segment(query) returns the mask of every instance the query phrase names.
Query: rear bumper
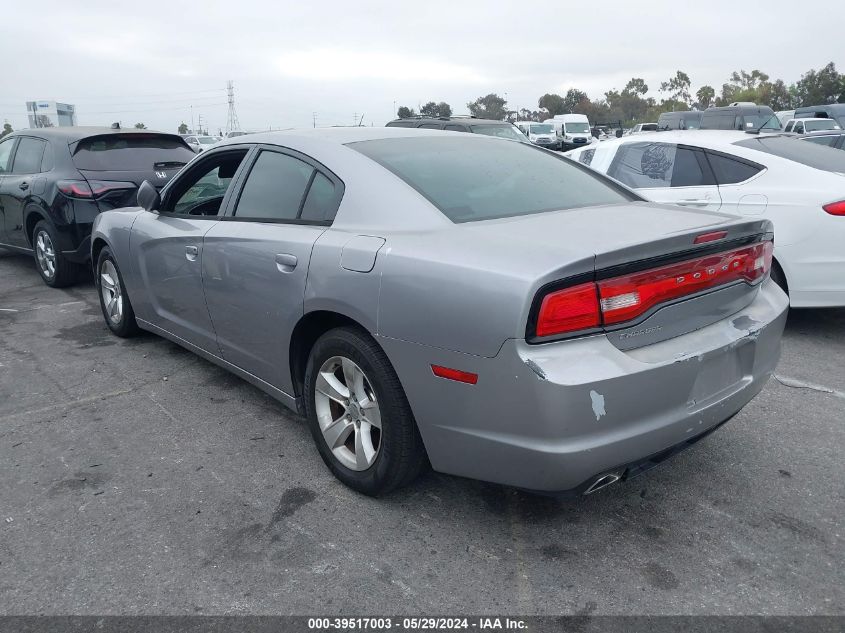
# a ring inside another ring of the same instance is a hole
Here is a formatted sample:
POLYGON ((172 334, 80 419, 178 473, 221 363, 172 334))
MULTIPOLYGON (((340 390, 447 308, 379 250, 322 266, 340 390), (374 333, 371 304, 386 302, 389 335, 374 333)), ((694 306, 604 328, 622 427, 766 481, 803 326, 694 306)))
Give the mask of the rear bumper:
POLYGON ((91 254, 91 248, 90 225, 87 226, 89 234, 84 237, 76 249, 62 251, 62 255, 68 260, 75 263, 84 263, 90 260, 91 254))
POLYGON ((761 390, 777 365, 787 308, 787 298, 773 282, 766 280, 752 303, 725 320, 669 340, 625 352, 615 347, 604 335, 533 346, 521 340, 507 340, 494 359, 460 354, 390 339, 380 339, 405 388, 433 467, 438 471, 547 493, 580 492, 598 475, 612 470, 628 477, 647 461, 663 461, 652 457, 685 446, 733 416, 761 390), (432 363, 478 373, 478 384, 471 385, 435 378, 429 369, 432 363))

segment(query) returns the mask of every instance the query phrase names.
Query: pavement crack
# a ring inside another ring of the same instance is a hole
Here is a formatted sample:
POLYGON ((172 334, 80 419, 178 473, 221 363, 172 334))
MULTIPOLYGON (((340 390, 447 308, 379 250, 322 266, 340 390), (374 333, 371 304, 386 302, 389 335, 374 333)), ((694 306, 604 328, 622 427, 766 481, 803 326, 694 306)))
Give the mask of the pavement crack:
POLYGON ((773 377, 781 384, 787 387, 799 389, 803 389, 830 394, 839 398, 845 399, 845 392, 824 386, 806 382, 796 379, 773 374, 773 377))

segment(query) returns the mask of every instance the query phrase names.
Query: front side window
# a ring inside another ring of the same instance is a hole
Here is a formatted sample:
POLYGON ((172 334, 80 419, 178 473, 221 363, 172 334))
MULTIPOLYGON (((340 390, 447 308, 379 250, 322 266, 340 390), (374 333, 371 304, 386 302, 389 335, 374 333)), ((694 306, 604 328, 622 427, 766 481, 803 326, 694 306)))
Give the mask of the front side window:
POLYGON ((795 124, 794 125, 794 121, 789 121, 791 122, 788 122, 784 131, 787 132, 791 132, 795 124))
POLYGON ((12 172, 16 174, 31 174, 40 173, 42 161, 46 145, 45 141, 38 139, 26 137, 22 137, 18 145, 15 155, 12 172))
POLYGON ((608 175, 631 188, 654 188, 671 186, 672 176, 676 153, 676 146, 664 143, 631 143, 620 146, 608 171, 608 175))
POLYGON ((799 134, 804 133, 804 124, 800 122, 796 123, 792 131, 799 134))
POLYGON ((11 154, 15 141, 14 137, 1 142, 0 143, 0 174, 6 173, 9 171, 11 154))
POLYGON ((270 151, 262 151, 252 168, 241 192, 234 215, 241 218, 284 221, 297 219, 304 201, 305 193, 315 169, 303 161, 288 155, 270 151))
POLYGON ((455 137, 404 137, 355 142, 346 145, 376 162, 414 188, 451 221, 457 223, 517 216, 573 208, 630 202, 639 198, 617 187, 605 178, 567 159, 525 143, 502 143, 476 137, 455 137))
POLYGON ((205 216, 217 216, 220 212, 222 203, 237 169, 246 154, 245 150, 240 152, 220 154, 211 159, 204 161, 174 182, 167 197, 163 211, 182 215, 205 216))

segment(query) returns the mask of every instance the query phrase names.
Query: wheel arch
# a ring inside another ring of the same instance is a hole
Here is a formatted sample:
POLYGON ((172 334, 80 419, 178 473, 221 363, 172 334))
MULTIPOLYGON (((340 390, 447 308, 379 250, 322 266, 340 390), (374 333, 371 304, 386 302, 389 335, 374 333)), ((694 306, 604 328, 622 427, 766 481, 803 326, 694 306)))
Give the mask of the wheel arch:
POLYGON ((330 310, 315 310, 302 316, 293 329, 290 340, 289 355, 291 378, 299 412, 304 414, 303 396, 304 392, 305 369, 311 350, 318 339, 329 330, 339 327, 355 327, 371 336, 371 332, 358 321, 344 314, 330 310))
POLYGON ((105 239, 100 236, 95 236, 92 242, 91 253, 91 259, 92 269, 96 269, 97 263, 101 252, 103 248, 109 246, 105 239))
POLYGON ((24 209, 24 229, 27 242, 30 247, 34 247, 33 240, 33 234, 36 224, 42 220, 52 223, 48 215, 40 206, 31 203, 24 209))
POLYGON ((789 297, 789 284, 788 277, 784 268, 777 258, 773 257, 772 262, 772 279, 780 286, 789 297), (778 282, 782 280, 782 284, 778 282))

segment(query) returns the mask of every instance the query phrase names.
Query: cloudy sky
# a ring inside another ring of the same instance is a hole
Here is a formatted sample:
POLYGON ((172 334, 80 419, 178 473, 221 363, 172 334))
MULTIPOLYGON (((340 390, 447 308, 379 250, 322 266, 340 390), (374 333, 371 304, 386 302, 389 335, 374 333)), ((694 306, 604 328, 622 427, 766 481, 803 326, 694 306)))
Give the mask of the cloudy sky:
POLYGON ((145 123, 150 128, 175 131, 180 122, 203 117, 211 129, 225 128, 227 112, 225 83, 234 80, 237 112, 243 129, 287 128, 316 125, 352 124, 355 114, 366 124, 382 125, 393 116, 394 104, 415 107, 430 100, 450 102, 456 114, 466 113, 466 103, 492 91, 507 96, 510 108, 536 108, 539 95, 577 87, 596 99, 634 76, 643 77, 657 98, 659 83, 680 69, 690 74, 694 91, 704 83, 719 88, 733 70, 758 68, 791 84, 805 71, 833 61, 845 71, 845 45, 841 42, 845 3, 826 2, 823 19, 790 18, 798 5, 792 0, 702 0, 693 4, 686 0, 588 3, 552 0, 528 11, 518 2, 461 0, 413 2, 356 0, 272 1, 268 0, 128 2, 117 0, 37 1, 4 5, 0 27, 0 120, 26 128, 25 100, 55 100, 76 104, 80 124, 145 123))

